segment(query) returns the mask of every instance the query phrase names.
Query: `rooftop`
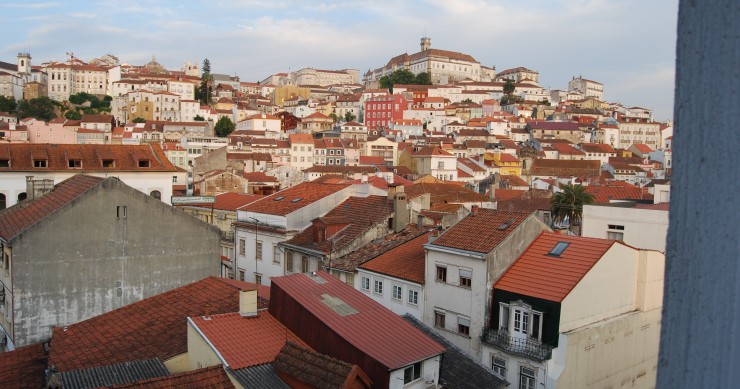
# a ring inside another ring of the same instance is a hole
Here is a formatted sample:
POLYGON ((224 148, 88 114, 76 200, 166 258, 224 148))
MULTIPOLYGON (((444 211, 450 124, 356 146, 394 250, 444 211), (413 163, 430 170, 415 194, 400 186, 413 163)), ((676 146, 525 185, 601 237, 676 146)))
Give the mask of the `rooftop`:
POLYGON ((249 212, 285 216, 310 204, 344 189, 348 187, 348 184, 325 184, 310 182, 306 182, 283 190, 242 207, 238 210, 249 212))
POLYGON ((397 233, 392 233, 375 240, 348 254, 332 260, 332 268, 344 271, 355 272, 359 265, 415 238, 424 233, 425 229, 420 228, 413 224, 411 224, 401 231, 397 233))
POLYGON ((428 238, 429 232, 423 233, 414 238, 400 244, 360 265, 359 268, 370 271, 383 274, 424 285, 425 279, 425 251, 423 245, 428 242, 428 238))
POLYGON ((500 244, 523 222, 531 215, 524 213, 485 209, 479 209, 477 215, 471 214, 450 228, 429 245, 438 246, 487 254, 500 244))

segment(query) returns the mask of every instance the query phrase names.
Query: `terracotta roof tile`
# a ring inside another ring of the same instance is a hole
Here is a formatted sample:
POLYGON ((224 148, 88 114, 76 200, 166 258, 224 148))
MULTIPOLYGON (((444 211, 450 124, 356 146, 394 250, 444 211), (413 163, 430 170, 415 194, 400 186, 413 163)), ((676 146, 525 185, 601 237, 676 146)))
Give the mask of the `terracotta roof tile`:
MULTIPOLYGON (((50 364, 54 364, 58 371, 66 371, 92 367, 110 365, 127 361, 158 358, 164 360, 187 352, 187 318, 203 314, 205 305, 209 305, 213 314, 236 312, 239 308, 239 291, 243 289, 254 289, 257 285, 214 277, 209 277, 69 326, 65 328, 54 328, 52 337, 54 346, 50 350, 50 364)), ((260 305, 264 308, 267 304, 261 293, 262 289, 258 288, 260 296, 260 305)))
POLYGON ((621 184, 615 184, 614 183, 607 185, 590 185, 585 188, 587 193, 594 195, 594 203, 599 204, 607 204, 611 202, 611 200, 639 200, 643 199, 643 192, 641 188, 627 183, 621 184))
POLYGON ((344 271, 355 272, 359 265, 388 251, 422 234, 426 229, 420 228, 413 224, 410 224, 402 231, 395 233, 391 233, 368 244, 350 253, 338 258, 332 260, 332 268, 344 271))
POLYGON ((493 289, 499 289, 556 302, 561 302, 599 260, 617 241, 611 240, 573 236, 543 232, 530 245, 520 256, 495 285, 493 289), (559 256, 547 255, 561 241, 569 244, 559 256))
POLYGON ((509 186, 529 186, 526 181, 520 177, 515 175, 500 175, 500 179, 503 183, 503 181, 507 182, 509 186))
POLYGON ((275 359, 273 365, 276 372, 296 379, 314 388, 345 388, 348 381, 354 376, 355 372, 370 386, 370 381, 366 374, 360 370, 358 366, 318 353, 295 344, 291 342, 287 342, 275 359))
POLYGON ((40 343, 19 348, 8 352, 0 353, 0 388, 8 389, 44 388, 46 383, 46 364, 48 357, 43 344, 40 343))
POLYGON ((62 208, 76 199, 81 195, 100 184, 104 179, 80 174, 73 176, 68 179, 57 184, 52 191, 38 198, 25 200, 16 204, 15 205, 0 212, 0 235, 4 240, 9 241, 26 230, 62 208))
POLYGON ((332 194, 347 188, 349 184, 328 184, 309 182, 305 182, 298 185, 282 190, 239 209, 243 211, 283 216, 302 208, 332 194), (296 201, 293 200, 300 199, 296 201))
POLYGON ((206 320, 203 316, 192 317, 192 321, 221 355, 231 369, 238 369, 272 362, 287 340, 308 347, 302 340, 266 311, 260 311, 256 317, 242 317, 238 312, 215 315, 206 320))
MULTIPOLYGON (((236 193, 227 192, 215 196, 216 202, 212 204, 213 208, 221 210, 234 211, 243 206, 265 197, 261 195, 255 195, 236 193)), ((211 203, 203 204, 188 204, 188 206, 211 208, 211 203)))
POLYGON ((423 245, 427 243, 429 232, 422 234, 411 240, 404 242, 380 255, 360 265, 359 268, 391 276, 424 285, 425 279, 425 251, 423 245))
POLYGON ((454 157, 454 155, 446 151, 438 146, 426 146, 421 148, 417 151, 413 153, 413 156, 445 156, 454 157))
POLYGON ((488 253, 494 249, 526 219, 531 214, 487 209, 479 209, 477 215, 471 214, 446 231, 432 243, 432 245, 482 253, 488 253), (504 224, 508 227, 503 228, 504 224))
POLYGON ((405 191, 411 199, 426 193, 430 193, 430 201, 432 204, 437 203, 461 203, 484 202, 488 202, 491 200, 483 195, 455 184, 445 183, 430 183, 422 182, 406 187, 405 191))

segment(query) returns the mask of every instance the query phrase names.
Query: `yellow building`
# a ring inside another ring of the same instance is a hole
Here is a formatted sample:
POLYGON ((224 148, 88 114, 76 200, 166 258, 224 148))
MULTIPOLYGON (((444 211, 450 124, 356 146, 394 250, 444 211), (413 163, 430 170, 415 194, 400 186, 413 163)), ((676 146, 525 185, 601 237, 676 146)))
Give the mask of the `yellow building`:
POLYGON ((285 85, 274 89, 272 100, 273 104, 281 105, 282 106, 287 99, 295 97, 299 97, 306 100, 310 98, 311 91, 309 88, 305 88, 294 85, 285 85))
POLYGON ((510 154, 506 153, 486 153, 484 156, 485 159, 491 161, 495 166, 499 168, 499 175, 512 175, 521 176, 522 170, 522 161, 514 156, 510 154))

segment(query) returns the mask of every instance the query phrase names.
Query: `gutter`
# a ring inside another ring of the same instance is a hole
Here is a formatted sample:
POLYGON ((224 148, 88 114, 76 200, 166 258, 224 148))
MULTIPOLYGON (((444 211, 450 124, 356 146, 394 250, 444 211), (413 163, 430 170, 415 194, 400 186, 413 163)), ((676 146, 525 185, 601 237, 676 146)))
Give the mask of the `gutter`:
POLYGON ((429 250, 448 253, 453 254, 474 258, 485 260, 487 254, 471 251, 434 245, 433 243, 428 243, 423 245, 424 248, 429 250))

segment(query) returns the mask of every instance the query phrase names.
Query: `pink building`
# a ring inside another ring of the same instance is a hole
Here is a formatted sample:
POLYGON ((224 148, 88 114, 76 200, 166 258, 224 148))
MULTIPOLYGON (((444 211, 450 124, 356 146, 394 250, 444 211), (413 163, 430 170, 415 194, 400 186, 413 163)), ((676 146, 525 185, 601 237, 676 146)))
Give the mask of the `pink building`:
POLYGON ((365 124, 370 131, 379 128, 389 128, 390 123, 396 120, 403 120, 403 112, 410 108, 408 100, 401 95, 383 95, 368 99, 365 103, 364 118, 365 124))
POLYGON ((23 123, 28 127, 28 139, 30 143, 68 144, 77 144, 77 131, 79 127, 79 121, 73 121, 62 118, 58 118, 48 122, 39 121, 34 119, 26 119, 23 123))

